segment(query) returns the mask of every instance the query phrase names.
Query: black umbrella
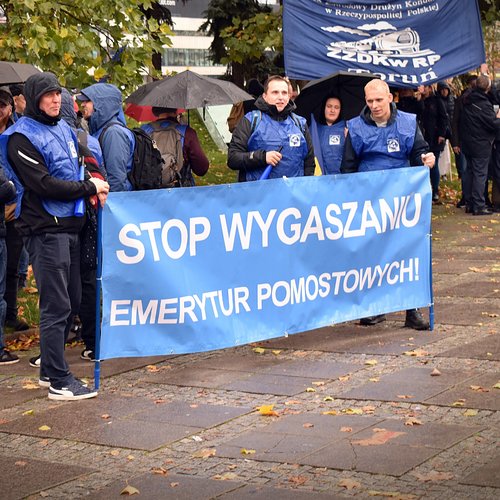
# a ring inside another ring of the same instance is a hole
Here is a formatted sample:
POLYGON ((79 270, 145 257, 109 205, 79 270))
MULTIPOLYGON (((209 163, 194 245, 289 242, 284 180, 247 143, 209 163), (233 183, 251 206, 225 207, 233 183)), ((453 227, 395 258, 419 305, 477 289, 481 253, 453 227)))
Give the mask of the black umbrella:
POLYGON ((163 78, 162 80, 151 82, 140 87, 127 98, 125 102, 145 106, 192 109, 201 107, 235 103, 242 101, 253 99, 251 95, 230 82, 216 79, 198 74, 189 70, 187 70, 176 75, 163 78))
POLYGON ((364 86, 370 81, 378 76, 368 73, 363 74, 341 71, 339 71, 323 78, 309 82, 302 90, 295 100, 297 108, 296 112, 310 121, 310 115, 313 113, 317 121, 320 120, 323 112, 322 105, 327 96, 332 96, 338 97, 342 105, 341 117, 346 120, 350 119, 358 115, 365 104, 364 91, 364 86))
POLYGON ((19 83, 24 83, 27 78, 35 74, 39 73, 39 70, 32 65, 6 61, 0 61, 0 85, 7 85, 19 83))

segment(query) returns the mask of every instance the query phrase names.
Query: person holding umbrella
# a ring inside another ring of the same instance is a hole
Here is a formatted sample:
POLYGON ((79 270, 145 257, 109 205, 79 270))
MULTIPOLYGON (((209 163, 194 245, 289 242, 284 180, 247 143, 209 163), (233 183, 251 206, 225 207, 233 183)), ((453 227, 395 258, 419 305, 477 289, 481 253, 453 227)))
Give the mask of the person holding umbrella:
POLYGON ((315 162, 312 141, 305 119, 294 114, 295 106, 290 100, 287 80, 280 76, 270 76, 264 86, 264 93, 254 102, 257 110, 246 114, 234 131, 228 150, 228 167, 239 172, 238 181, 259 180, 268 166, 272 167, 269 178, 294 177, 314 174, 315 162))
POLYGON ((336 174, 340 173, 340 169, 345 141, 345 128, 346 124, 344 120, 340 118, 342 107, 340 99, 334 96, 328 96, 324 101, 323 107, 324 111, 322 118, 317 126, 323 163, 323 174, 336 174))
MULTIPOLYGON (((341 173, 364 172, 423 165, 430 168, 434 167, 435 159, 417 124, 416 115, 403 112, 398 110, 393 102, 393 97, 387 83, 381 80, 373 80, 365 85, 365 95, 366 105, 359 116, 352 119, 347 122, 348 131, 341 168, 341 173)), ((405 326, 417 330, 428 330, 430 326, 417 309, 406 310, 406 317, 405 326)), ((385 314, 362 318, 360 324, 366 326, 371 326, 386 320, 385 314)))

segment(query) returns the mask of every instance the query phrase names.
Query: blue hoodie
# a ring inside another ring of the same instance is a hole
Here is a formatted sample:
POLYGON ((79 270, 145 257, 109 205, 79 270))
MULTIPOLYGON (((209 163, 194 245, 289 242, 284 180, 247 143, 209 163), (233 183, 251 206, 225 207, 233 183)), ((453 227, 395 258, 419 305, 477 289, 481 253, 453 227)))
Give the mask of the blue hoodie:
MULTIPOLYGON (((68 90, 63 88, 61 94, 61 117, 76 133, 82 131, 78 127, 78 121, 76 112, 74 108, 74 100, 68 90)), ((98 140, 94 137, 88 135, 87 138, 88 147, 97 161, 99 168, 103 168, 103 159, 101 147, 98 140)))
POLYGON ((127 177, 127 173, 132 169, 135 140, 133 132, 127 129, 122 109, 122 98, 121 93, 117 87, 111 84, 103 83, 97 83, 85 88, 81 92, 80 100, 92 100, 94 110, 89 120, 89 129, 92 136, 99 140, 104 158, 104 164, 111 191, 129 191, 133 189, 127 177))

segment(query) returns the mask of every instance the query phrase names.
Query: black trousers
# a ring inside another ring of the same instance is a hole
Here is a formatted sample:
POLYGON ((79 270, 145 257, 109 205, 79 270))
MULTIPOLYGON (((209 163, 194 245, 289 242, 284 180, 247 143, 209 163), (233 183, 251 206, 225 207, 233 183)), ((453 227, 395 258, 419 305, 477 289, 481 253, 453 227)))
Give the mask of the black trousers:
POLYGON ((470 182, 467 183, 469 191, 466 197, 471 203, 473 211, 479 211, 485 209, 485 190, 488 174, 489 156, 483 157, 474 157, 466 156, 467 166, 465 174, 470 182))
POLYGON ((23 240, 16 228, 14 222, 8 222, 6 225, 7 231, 6 235, 7 255, 6 281, 4 299, 7 305, 5 320, 16 320, 18 311, 17 304, 18 288, 19 276, 18 272, 19 262, 23 246, 23 240))
POLYGON ((82 323, 82 327, 81 336, 87 349, 95 352, 96 332, 96 269, 90 269, 84 270, 82 267, 81 272, 81 279, 82 295, 79 316, 82 323))
POLYGON ((52 387, 61 388, 72 380, 72 375, 66 362, 64 354, 65 340, 70 329, 73 315, 78 312, 81 295, 80 270, 80 251, 78 234, 62 233, 45 233, 27 237, 25 242, 32 261, 32 265, 39 292, 40 308, 40 320, 41 376, 49 377, 52 387))

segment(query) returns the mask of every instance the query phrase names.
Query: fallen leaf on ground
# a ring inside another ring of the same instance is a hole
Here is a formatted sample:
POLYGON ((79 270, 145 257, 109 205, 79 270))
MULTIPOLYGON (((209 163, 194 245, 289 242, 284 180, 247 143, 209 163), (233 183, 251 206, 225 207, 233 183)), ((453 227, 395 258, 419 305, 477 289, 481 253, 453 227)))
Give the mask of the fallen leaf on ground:
POLYGON ((371 496, 379 496, 384 497, 395 498, 398 500, 413 500, 417 498, 415 495, 409 494, 402 494, 398 492, 387 492, 374 490, 370 490, 366 493, 371 496))
POLYGON ((431 376, 440 376, 441 374, 441 372, 436 368, 434 368, 430 375, 431 376))
POLYGON ((191 437, 191 439, 197 442, 201 442, 204 440, 199 436, 195 435, 191 437))
POLYGON ((480 386, 475 385, 471 385, 470 388, 472 390, 476 392, 489 392, 489 389, 484 388, 480 386))
POLYGON ((120 495, 131 495, 140 494, 140 491, 136 488, 130 485, 127 485, 120 493, 120 495))
POLYGON ((279 350, 273 350, 271 351, 273 355, 277 356, 283 351, 279 350))
POLYGON ((411 473, 419 480, 425 482, 430 482, 448 480, 455 478, 453 474, 449 472, 441 472, 433 470, 429 472, 421 474, 422 473, 411 473))
POLYGON ((109 419, 112 417, 108 414, 103 414, 102 416, 101 414, 101 418, 105 420, 109 419))
POLYGON ((334 410, 329 410, 331 411, 325 411, 321 413, 324 415, 331 415, 335 416, 339 414, 338 411, 334 410))
POLYGON ((226 472, 222 474, 218 474, 212 477, 213 480, 223 480, 221 481, 228 480, 233 480, 238 478, 238 475, 232 472, 226 472))
POLYGON ((131 461, 135 459, 136 458, 132 455, 129 455, 125 458, 127 458, 127 460, 131 461))
POLYGON ((201 458, 205 459, 216 455, 216 449, 214 448, 204 448, 192 454, 193 458, 201 458))
POLYGON ((325 384, 325 382, 323 381, 318 381, 316 382, 312 382, 312 385, 314 385, 318 387, 326 385, 325 384))
POLYGON ((314 426, 314 424, 310 423, 304 423, 303 426, 303 428, 313 428, 314 426))
POLYGON ((44 498, 49 496, 49 493, 44 491, 40 491, 40 496, 44 498))
POLYGON ((288 405, 298 405, 302 404, 302 402, 297 400, 289 400, 291 401, 287 401, 283 404, 288 405))
POLYGON ((147 371, 150 372, 155 372, 159 371, 159 368, 157 366, 153 365, 149 365, 147 366, 146 367, 147 371))
POLYGON ((173 489, 174 488, 178 486, 180 484, 177 482, 171 482, 170 485, 173 489))
POLYGON ((378 364, 378 361, 373 359, 371 360, 366 360, 364 364, 369 366, 373 366, 378 364))
POLYGON ((162 399, 157 399, 153 402, 156 404, 162 404, 166 403, 166 400, 162 399))
POLYGON ((493 318, 499 317, 499 314, 486 312, 482 312, 481 314, 488 317, 493 318))
POLYGON ((162 467, 154 467, 150 470, 153 474, 162 475, 166 475, 168 474, 168 470, 162 467))
POLYGON ((375 383, 380 381, 380 378, 378 377, 373 377, 369 379, 370 382, 374 382, 375 383))
POLYGON ((451 404, 455 407, 460 407, 464 406, 464 405, 466 401, 465 399, 460 399, 451 404))
POLYGON ((478 412, 477 410, 469 409, 463 413, 463 415, 468 417, 475 416, 479 413, 478 412))
MULTIPOLYGON (((330 396, 326 396, 323 400, 325 402, 329 402, 334 401, 334 398, 330 396)), ((500 385, 500 382, 499 383, 500 385)))
POLYGON ((297 485, 301 485, 305 484, 308 480, 308 478, 298 475, 300 476, 293 476, 288 479, 289 482, 294 484, 297 485))
POLYGON ((348 409, 343 409, 342 412, 343 413, 350 415, 361 415, 363 414, 363 410, 359 409, 347 408, 348 409))
POLYGON ((411 395, 397 395, 397 398, 402 399, 411 399, 415 396, 411 395))
POLYGON ((33 409, 29 409, 31 410, 28 410, 22 413, 23 416, 31 416, 35 414, 33 413, 35 413, 33 409))
POLYGON ((247 449, 243 448, 241 450, 241 454, 246 455, 256 454, 256 450, 251 449, 247 449))
POLYGON ((344 478, 337 483, 337 486, 347 488, 345 489, 350 490, 361 487, 361 483, 358 482, 352 479, 346 478, 344 478))
POLYGON ((27 465, 27 462, 25 461, 19 460, 21 461, 16 461, 15 464, 16 466, 23 467, 27 465))
POLYGON ((498 389, 500 389, 500 381, 496 383, 493 387, 493 388, 498 389))
POLYGON ((352 427, 341 427, 340 431, 343 432, 352 432, 352 427))
POLYGON ((428 352, 421 349, 414 349, 416 350, 408 351, 404 352, 403 354, 407 356, 420 357, 429 355, 429 353, 428 352))
POLYGON ((47 431, 51 430, 51 427, 50 427, 46 425, 41 425, 43 426, 39 427, 39 430, 43 431, 47 431))
POLYGON ((255 347, 257 348, 253 348, 252 351, 257 354, 264 354, 266 351, 266 349, 259 347, 255 347))
POLYGON ((404 425, 407 426, 409 426, 422 425, 422 421, 421 421, 416 418, 413 418, 413 417, 406 420, 404 425))
POLYGON ((27 390, 31 390, 40 389, 40 386, 36 383, 29 381, 30 382, 25 382, 22 387, 23 389, 27 390))
POLYGON ((264 405, 257 408, 259 411, 260 415, 267 416, 279 416, 279 414, 275 411, 273 410, 274 406, 273 404, 269 405, 264 405))
POLYGON ((370 438, 359 440, 352 441, 352 443, 361 446, 376 446, 385 444, 385 443, 402 435, 406 434, 405 432, 389 431, 383 429, 373 429, 374 434, 370 438))
POLYGON ((110 455, 115 456, 119 456, 120 452, 119 450, 112 450, 110 453, 110 455))
POLYGON ((312 388, 313 387, 308 387, 307 389, 306 387, 306 392, 310 393, 315 392, 316 392, 316 389, 312 388))
POLYGON ((34 294, 38 293, 38 289, 35 287, 26 287, 23 289, 26 293, 30 294, 34 294))
POLYGON ((365 413, 370 414, 374 413, 376 409, 375 406, 369 405, 362 407, 362 411, 365 413))
POLYGON ((350 375, 347 375, 343 376, 339 376, 338 379, 339 381, 344 382, 348 381, 350 379, 350 375))

